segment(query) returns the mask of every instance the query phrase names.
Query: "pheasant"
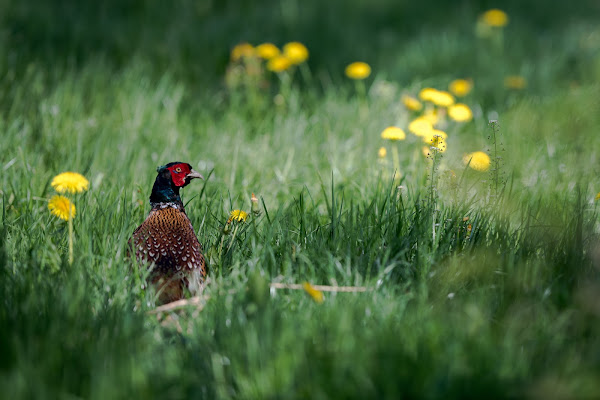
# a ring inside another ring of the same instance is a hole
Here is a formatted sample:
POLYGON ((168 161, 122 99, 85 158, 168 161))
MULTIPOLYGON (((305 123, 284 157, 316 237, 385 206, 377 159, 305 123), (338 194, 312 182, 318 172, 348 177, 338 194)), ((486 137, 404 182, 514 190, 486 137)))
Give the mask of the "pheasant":
POLYGON ((157 287, 159 303, 165 303, 181 299, 186 288, 192 293, 196 293, 201 290, 206 274, 206 267, 204 258, 201 252, 201 246, 196 236, 192 225, 184 210, 184 206, 179 195, 179 190, 189 184, 192 179, 197 178, 205 179, 201 174, 193 170, 190 164, 179 162, 172 162, 157 169, 158 174, 154 183, 150 199, 151 211, 145 220, 134 232, 128 243, 130 251, 135 250, 136 259, 140 263, 150 263, 151 272, 149 280, 157 287))

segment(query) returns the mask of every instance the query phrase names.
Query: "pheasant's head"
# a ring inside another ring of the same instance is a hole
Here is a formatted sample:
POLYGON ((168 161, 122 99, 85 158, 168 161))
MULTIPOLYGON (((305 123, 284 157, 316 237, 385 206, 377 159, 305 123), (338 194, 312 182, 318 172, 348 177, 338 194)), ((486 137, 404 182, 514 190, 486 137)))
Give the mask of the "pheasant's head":
POLYGON ((181 202, 179 194, 179 189, 187 185, 195 178, 205 179, 201 174, 193 170, 190 164, 179 162, 172 162, 157 168, 158 174, 155 181, 150 198, 151 203, 181 202))

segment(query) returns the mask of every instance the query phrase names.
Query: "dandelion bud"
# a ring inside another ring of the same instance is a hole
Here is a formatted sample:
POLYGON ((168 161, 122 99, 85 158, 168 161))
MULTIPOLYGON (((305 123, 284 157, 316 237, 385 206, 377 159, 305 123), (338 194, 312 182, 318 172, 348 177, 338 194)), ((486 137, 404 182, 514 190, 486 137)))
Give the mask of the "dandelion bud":
POLYGON ((255 195, 256 194, 252 193, 251 198, 251 211, 254 216, 256 216, 260 215, 261 212, 259 208, 258 199, 255 195))
POLYGON ((229 220, 224 227, 223 230, 223 234, 228 235, 231 231, 231 224, 229 220))

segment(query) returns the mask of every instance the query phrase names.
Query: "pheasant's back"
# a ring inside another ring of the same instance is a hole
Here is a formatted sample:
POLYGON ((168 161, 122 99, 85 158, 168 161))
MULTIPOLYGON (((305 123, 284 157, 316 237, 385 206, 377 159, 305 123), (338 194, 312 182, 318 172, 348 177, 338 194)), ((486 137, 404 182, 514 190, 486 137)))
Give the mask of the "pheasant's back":
MULTIPOLYGON (((201 284, 206 273, 205 261, 201 251, 201 247, 189 219, 181 207, 154 207, 147 218, 134 232, 130 242, 131 248, 135 249, 136 259, 141 262, 154 262, 154 267, 151 281, 155 282, 162 280, 168 283, 179 284, 198 290, 197 286, 201 284)), ((166 297, 168 301, 183 297, 182 289, 180 293, 174 293, 166 297)), ((168 290, 176 291, 174 287, 168 290)))

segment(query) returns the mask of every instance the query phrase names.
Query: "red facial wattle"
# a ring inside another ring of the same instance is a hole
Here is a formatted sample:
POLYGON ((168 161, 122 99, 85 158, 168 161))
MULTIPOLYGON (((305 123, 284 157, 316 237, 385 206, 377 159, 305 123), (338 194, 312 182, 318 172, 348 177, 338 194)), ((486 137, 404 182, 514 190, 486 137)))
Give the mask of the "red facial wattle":
POLYGON ((167 168, 170 171, 173 183, 178 187, 183 187, 186 183, 186 176, 191 172, 191 168, 188 164, 184 163, 180 163, 167 168))

